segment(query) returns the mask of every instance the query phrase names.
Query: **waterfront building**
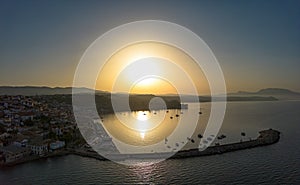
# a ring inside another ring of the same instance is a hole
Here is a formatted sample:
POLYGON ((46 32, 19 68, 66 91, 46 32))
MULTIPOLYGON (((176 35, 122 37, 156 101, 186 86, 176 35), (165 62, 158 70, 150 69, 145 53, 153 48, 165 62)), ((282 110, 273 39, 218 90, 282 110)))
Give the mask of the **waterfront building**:
POLYGON ((4 157, 4 163, 10 163, 20 159, 24 157, 29 155, 31 151, 28 148, 24 147, 19 147, 15 145, 8 145, 10 146, 2 147, 1 146, 0 151, 4 157))

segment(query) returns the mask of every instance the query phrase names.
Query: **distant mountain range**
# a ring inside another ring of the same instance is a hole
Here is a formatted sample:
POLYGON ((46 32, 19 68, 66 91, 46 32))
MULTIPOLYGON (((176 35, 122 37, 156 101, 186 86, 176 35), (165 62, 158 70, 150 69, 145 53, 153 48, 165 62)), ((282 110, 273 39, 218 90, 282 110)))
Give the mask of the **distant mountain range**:
POLYGON ((281 100, 284 99, 289 100, 296 99, 300 99, 300 94, 299 92, 295 92, 288 89, 278 88, 265 88, 267 89, 262 89, 256 92, 254 92, 240 91, 236 93, 228 93, 228 96, 271 96, 281 100))
MULTIPOLYGON (((64 94, 71 94, 72 92, 72 87, 57 87, 51 88, 52 87, 27 86, 0 86, 0 95, 23 95, 28 96, 41 95, 45 95, 64 94)), ((76 88, 76 93, 92 93, 93 91, 92 89, 84 88, 76 88)))
POLYGON ((239 91, 238 94, 253 94, 270 95, 300 95, 300 93, 292 91, 287 89, 277 88, 265 88, 267 89, 262 89, 256 92, 239 91))
MULTIPOLYGON (((267 89, 262 89, 256 92, 240 91, 236 93, 228 93, 227 96, 229 101, 239 100, 240 98, 244 99, 247 97, 247 99, 252 96, 251 100, 260 100, 267 99, 265 100, 284 99, 300 99, 300 93, 292 91, 287 89, 279 88, 265 88, 267 89)), ((43 87, 35 86, 0 86, 0 95, 23 95, 27 96, 42 95, 68 94, 72 94, 72 87, 49 87, 41 86, 43 87)), ((75 88, 75 93, 94 93, 94 90, 86 88, 75 88)), ((208 96, 199 96, 200 100, 207 101, 211 98, 208 96)), ((194 96, 190 95, 184 95, 186 100, 193 99, 194 96)), ((109 92, 101 91, 96 90, 96 94, 106 94, 109 92)), ((163 96, 175 96, 173 95, 160 95, 163 96)), ((123 93, 118 93, 121 94, 123 93)))

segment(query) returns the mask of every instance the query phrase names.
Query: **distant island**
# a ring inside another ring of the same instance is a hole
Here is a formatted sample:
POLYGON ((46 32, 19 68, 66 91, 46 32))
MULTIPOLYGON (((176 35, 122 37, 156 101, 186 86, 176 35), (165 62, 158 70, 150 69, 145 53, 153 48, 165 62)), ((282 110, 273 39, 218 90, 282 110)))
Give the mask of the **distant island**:
POLYGON ((240 91, 236 93, 228 93, 228 96, 238 96, 243 97, 248 96, 246 97, 252 96, 256 96, 263 97, 270 96, 274 97, 279 100, 300 100, 300 94, 299 92, 295 92, 288 89, 278 88, 265 88, 267 89, 262 89, 255 92, 241 91, 240 91))
POLYGON ((262 89, 256 92, 239 91, 238 94, 252 94, 269 95, 300 95, 300 93, 292 91, 287 89, 277 88, 265 88, 267 89, 262 89))

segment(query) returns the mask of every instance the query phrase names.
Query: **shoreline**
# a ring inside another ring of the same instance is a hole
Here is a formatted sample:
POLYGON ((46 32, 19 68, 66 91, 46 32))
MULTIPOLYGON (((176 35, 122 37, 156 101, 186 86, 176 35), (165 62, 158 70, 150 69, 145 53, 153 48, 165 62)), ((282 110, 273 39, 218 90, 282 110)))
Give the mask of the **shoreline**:
MULTIPOLYGON (((256 139, 249 141, 238 142, 215 146, 211 146, 200 152, 199 149, 195 149, 183 150, 179 151, 167 159, 178 159, 196 157, 215 155, 230 152, 258 147, 263 146, 270 145, 278 142, 280 138, 280 132, 276 130, 271 129, 267 130, 259 131, 259 135, 256 139)), ((6 167, 10 167, 29 162, 41 160, 49 158, 64 156, 69 155, 77 155, 77 156, 93 158, 101 161, 105 161, 109 160, 102 156, 97 153, 84 150, 76 149, 67 149, 69 148, 54 152, 44 156, 29 156, 21 160, 16 161, 12 163, 8 163, 6 164, 0 165, 0 168, 6 167)), ((147 159, 161 159, 162 157, 170 155, 170 153, 156 153, 134 154, 114 154, 117 160, 126 160, 147 159)))

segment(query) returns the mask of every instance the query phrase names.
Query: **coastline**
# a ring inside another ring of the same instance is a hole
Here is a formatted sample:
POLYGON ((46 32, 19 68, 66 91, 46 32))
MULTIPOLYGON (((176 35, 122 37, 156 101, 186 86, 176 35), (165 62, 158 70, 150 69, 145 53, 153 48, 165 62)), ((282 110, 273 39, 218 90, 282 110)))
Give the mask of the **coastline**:
MULTIPOLYGON (((246 141, 227 144, 215 146, 211 146, 207 148, 203 151, 199 151, 199 149, 195 149, 183 150, 178 152, 174 155, 167 159, 178 159, 214 155, 241 150, 253 148, 263 146, 270 145, 278 142, 280 138, 280 132, 276 130, 270 129, 268 130, 264 130, 259 132, 259 136, 255 139, 250 141, 246 141)), ((69 155, 77 155, 83 157, 87 157, 92 158, 103 161, 109 160, 95 152, 92 152, 80 149, 67 149, 69 148, 54 152, 44 156, 29 156, 21 160, 16 161, 12 163, 8 163, 0 166, 0 168, 5 167, 14 166, 25 163, 33 161, 41 160, 49 158, 64 156, 69 155)), ((142 159, 158 159, 170 154, 171 153, 148 153, 146 154, 114 154, 117 159, 122 160, 126 160, 131 159, 129 160, 142 159)))

